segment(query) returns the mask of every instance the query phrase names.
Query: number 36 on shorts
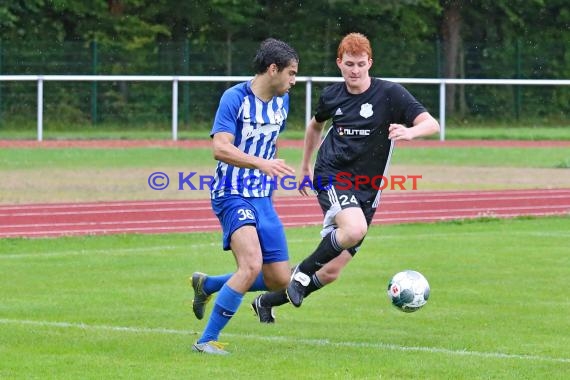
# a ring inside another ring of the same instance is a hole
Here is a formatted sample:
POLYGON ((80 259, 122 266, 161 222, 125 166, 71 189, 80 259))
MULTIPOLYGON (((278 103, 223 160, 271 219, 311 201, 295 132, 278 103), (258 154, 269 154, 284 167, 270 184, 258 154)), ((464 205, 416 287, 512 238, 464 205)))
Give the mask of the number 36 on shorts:
POLYGON ((255 218, 252 210, 250 209, 238 209, 237 212, 239 214, 239 218, 237 218, 241 221, 246 220, 255 220, 255 218))

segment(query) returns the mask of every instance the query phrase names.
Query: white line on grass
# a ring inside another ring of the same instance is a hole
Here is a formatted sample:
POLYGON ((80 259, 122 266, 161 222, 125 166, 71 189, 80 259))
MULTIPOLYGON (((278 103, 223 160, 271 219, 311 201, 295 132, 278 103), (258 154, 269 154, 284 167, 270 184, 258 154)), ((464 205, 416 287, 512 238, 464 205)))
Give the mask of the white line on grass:
MULTIPOLYGON (((145 253, 149 252, 152 253, 167 251, 183 250, 188 251, 206 247, 217 247, 221 249, 221 242, 210 242, 208 243, 195 243, 180 245, 173 245, 148 247, 114 248, 111 246, 107 249, 86 249, 76 250, 58 251, 39 253, 0 254, 0 259, 46 258, 85 255, 93 254, 102 255, 115 255, 145 253)), ((441 238, 463 236, 470 236, 482 234, 503 234, 503 231, 468 231, 470 232, 452 233, 436 233, 430 234, 414 235, 414 239, 429 238, 441 238)), ((563 231, 537 232, 525 232, 513 231, 508 234, 512 236, 518 234, 527 236, 544 237, 553 237, 570 238, 570 233, 563 231)), ((395 235, 381 235, 367 236, 366 240, 409 239, 408 234, 399 234, 395 235)), ((289 239, 288 244, 302 244, 307 243, 309 239, 289 239)), ((316 233, 314 242, 317 242, 318 235, 316 233)))
POLYGON ((94 254, 101 255, 119 255, 123 254, 150 253, 163 252, 161 251, 185 250, 190 248, 211 247, 217 245, 221 245, 221 243, 193 243, 195 244, 180 245, 145 247, 121 248, 114 248, 111 246, 107 249, 87 249, 36 253, 8 254, 0 254, 0 259, 11 259, 34 258, 45 258, 58 257, 73 256, 94 254))
MULTIPOLYGON (((570 363, 570 358, 561 358, 546 356, 519 354, 510 354, 498 352, 486 352, 463 350, 455 350, 435 347, 405 346, 382 343, 358 342, 349 342, 345 341, 337 342, 326 339, 300 339, 296 337, 276 336, 263 336, 251 334, 238 334, 224 333, 224 336, 262 341, 292 343, 316 346, 327 346, 357 348, 365 348, 381 350, 399 351, 422 352, 450 355, 478 357, 494 359, 514 359, 534 361, 540 361, 564 363, 570 363)), ((57 322, 11 319, 0 318, 0 324, 23 325, 30 325, 44 327, 69 328, 75 328, 85 330, 98 330, 124 332, 139 334, 161 334, 184 335, 199 335, 197 331, 162 328, 155 328, 120 326, 102 325, 89 325, 81 323, 57 322)))

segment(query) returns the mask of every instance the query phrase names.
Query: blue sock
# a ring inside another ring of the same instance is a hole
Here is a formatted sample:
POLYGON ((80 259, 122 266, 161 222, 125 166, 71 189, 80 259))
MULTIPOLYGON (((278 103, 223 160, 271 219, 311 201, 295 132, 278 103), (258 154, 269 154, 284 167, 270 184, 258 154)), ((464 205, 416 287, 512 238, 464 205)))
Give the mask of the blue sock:
POLYGON ((234 273, 228 273, 223 275, 215 276, 208 276, 204 282, 203 287, 204 292, 209 295, 219 291, 222 287, 229 279, 234 273))
POLYGON ((243 294, 237 292, 231 288, 225 283, 219 292, 211 315, 204 331, 197 343, 204 343, 210 341, 217 341, 221 331, 237 311, 243 299, 243 294))
POLYGON ((253 283, 248 291, 248 292, 257 291, 264 291, 268 290, 268 289, 263 279, 263 274, 264 273, 260 272, 253 283))
MULTIPOLYGON (((219 291, 222 287, 229 279, 234 273, 229 273, 224 275, 214 276, 208 276, 205 281, 203 285, 203 289, 205 293, 209 295, 219 291)), ((248 291, 264 291, 268 290, 268 289, 264 281, 262 272, 261 271, 248 291)))

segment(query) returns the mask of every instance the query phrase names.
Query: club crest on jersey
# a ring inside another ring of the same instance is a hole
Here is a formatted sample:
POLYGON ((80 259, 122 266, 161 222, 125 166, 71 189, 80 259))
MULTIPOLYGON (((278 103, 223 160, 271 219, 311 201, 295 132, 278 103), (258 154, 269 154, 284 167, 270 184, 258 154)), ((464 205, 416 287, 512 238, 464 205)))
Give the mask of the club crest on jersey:
POLYGON ((281 126, 282 125, 285 118, 285 117, 282 112, 283 112, 282 110, 278 110, 275 114, 274 116, 275 118, 275 123, 281 126))
POLYGON ((373 114, 372 105, 368 103, 366 103, 361 105, 360 114, 362 117, 367 118, 371 117, 373 114))

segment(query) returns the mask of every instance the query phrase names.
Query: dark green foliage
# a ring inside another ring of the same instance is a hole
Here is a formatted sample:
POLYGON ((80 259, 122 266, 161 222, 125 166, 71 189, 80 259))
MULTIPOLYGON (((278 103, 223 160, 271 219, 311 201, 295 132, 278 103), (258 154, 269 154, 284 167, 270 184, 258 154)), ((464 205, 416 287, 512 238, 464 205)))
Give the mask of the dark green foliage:
MULTIPOLYGON (((269 36, 289 41, 298 51, 301 58, 299 76, 338 76, 335 62, 337 42, 346 32, 359 31, 370 37, 374 51, 373 75, 384 77, 436 78, 442 74, 443 56, 441 42, 442 14, 452 1, 420 0, 395 1, 351 0, 304 1, 280 0, 214 0, 181 2, 170 0, 149 2, 141 0, 41 1, 11 1, 0 7, 0 74, 239 75, 252 75, 251 60, 259 42, 269 36)), ((461 10, 460 76, 468 78, 508 78, 561 79, 570 77, 570 14, 565 1, 487 1, 463 3, 461 10)), ((171 87, 166 84, 104 83, 50 83, 46 90, 45 123, 61 120, 74 123, 119 123, 131 124, 164 122, 168 129, 171 106, 171 87)), ((570 92, 567 87, 503 86, 465 86, 461 108, 447 115, 451 118, 501 121, 531 118, 550 123, 565 124, 570 113, 570 92)), ((180 119, 186 126, 210 122, 221 92, 232 83, 181 83, 179 98, 180 119)), ((0 125, 26 114, 34 114, 36 105, 36 89, 32 83, 0 82, 0 125)), ((438 88, 432 85, 410 85, 412 92, 436 115, 439 103, 438 88)), ((304 119, 304 87, 301 82, 292 92, 292 118, 301 126, 304 119)), ((313 99, 315 103, 320 85, 315 85, 313 99)))

